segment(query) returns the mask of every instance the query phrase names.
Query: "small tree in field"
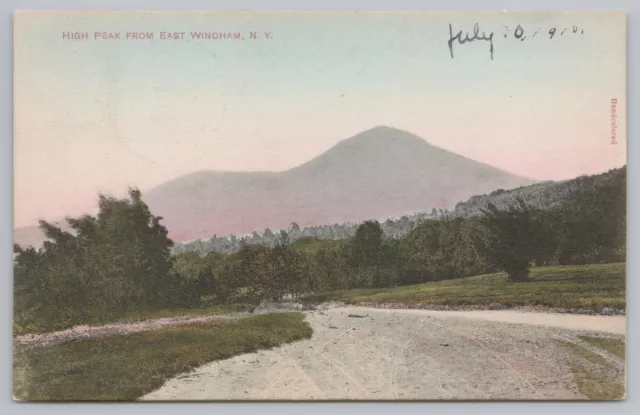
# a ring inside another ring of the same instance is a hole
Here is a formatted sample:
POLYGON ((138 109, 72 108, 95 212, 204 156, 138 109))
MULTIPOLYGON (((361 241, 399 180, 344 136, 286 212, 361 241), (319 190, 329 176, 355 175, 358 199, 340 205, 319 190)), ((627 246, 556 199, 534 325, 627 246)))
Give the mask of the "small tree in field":
POLYGON ((352 260, 356 267, 378 266, 381 259, 383 231, 378 221, 366 221, 359 226, 352 241, 352 260))
POLYGON ((484 210, 485 216, 484 221, 489 231, 487 250, 489 261, 497 268, 507 273, 510 280, 515 281, 523 281, 527 279, 529 274, 530 262, 535 258, 535 227, 532 212, 526 205, 522 199, 518 198, 517 204, 506 210, 500 210, 494 205, 489 203, 488 208, 484 210))

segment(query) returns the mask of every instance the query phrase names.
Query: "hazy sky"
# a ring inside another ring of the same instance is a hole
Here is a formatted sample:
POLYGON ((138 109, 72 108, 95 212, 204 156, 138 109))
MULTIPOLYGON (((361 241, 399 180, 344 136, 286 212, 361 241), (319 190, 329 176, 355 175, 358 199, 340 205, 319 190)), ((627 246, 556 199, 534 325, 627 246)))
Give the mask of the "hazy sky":
POLYGON ((98 191, 121 196, 130 185, 146 189, 193 170, 284 170, 309 160, 341 140, 376 125, 388 125, 414 132, 433 144, 520 175, 538 179, 564 179, 621 166, 626 162, 625 97, 625 16, 619 13, 589 12, 556 13, 366 12, 209 13, 23 12, 15 17, 15 225, 33 225, 38 218, 56 219, 93 210, 98 191), (481 33, 493 33, 494 57, 491 61, 488 40, 454 45, 452 60, 448 44, 450 23, 456 31, 471 31, 477 21, 481 33), (244 40, 192 40, 189 32, 239 32, 244 40), (611 145, 611 98, 617 98, 617 145, 611 145), (126 40, 126 32, 154 32, 154 40, 126 40), (186 32, 183 40, 160 40, 160 32, 186 32), (121 39, 94 40, 94 32, 119 32, 121 39), (63 39, 63 32, 87 32, 89 40, 63 39), (513 35, 518 24, 523 28, 520 40, 513 35), (248 39, 253 30, 261 39, 248 39), (552 40, 548 30, 557 28, 552 40))

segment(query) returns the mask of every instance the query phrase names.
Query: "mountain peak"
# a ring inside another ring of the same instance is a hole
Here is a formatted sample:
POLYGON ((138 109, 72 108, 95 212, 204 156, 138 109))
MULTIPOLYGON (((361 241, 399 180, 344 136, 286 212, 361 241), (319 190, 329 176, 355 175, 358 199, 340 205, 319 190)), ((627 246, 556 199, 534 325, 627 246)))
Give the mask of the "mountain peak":
POLYGON ((386 151, 401 148, 411 148, 415 149, 419 148, 423 149, 431 145, 426 141, 420 137, 407 131, 390 126, 380 125, 363 131, 338 143, 334 148, 340 148, 351 147, 360 149, 365 148, 369 149, 377 147, 381 150, 386 151))
POLYGON ((377 125, 366 130, 362 132, 364 133, 375 132, 382 132, 389 133, 398 132, 402 132, 406 133, 406 131, 404 131, 395 127, 384 125, 377 125))
POLYGON ((395 127, 383 125, 378 125, 363 131, 357 134, 351 138, 362 137, 369 137, 382 136, 388 138, 393 138, 398 136, 405 137, 412 137, 417 138, 424 142, 421 138, 409 132, 395 127))

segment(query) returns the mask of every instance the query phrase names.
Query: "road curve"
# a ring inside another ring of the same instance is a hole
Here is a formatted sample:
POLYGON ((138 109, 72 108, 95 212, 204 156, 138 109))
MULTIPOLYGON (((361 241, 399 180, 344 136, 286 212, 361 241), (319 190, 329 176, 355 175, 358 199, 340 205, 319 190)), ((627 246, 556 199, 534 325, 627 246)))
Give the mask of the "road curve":
MULTIPOLYGON (((572 373, 567 364, 570 355, 553 340, 581 342, 577 336, 586 328, 608 332, 607 336, 622 338, 620 317, 552 315, 527 315, 536 313, 492 312, 465 312, 377 309, 350 307, 307 312, 307 319, 315 330, 312 339, 208 364, 168 381, 159 389, 145 396, 143 400, 449 400, 483 400, 487 399, 516 400, 544 399, 563 400, 583 399, 572 379, 572 373)), ((623 373, 624 361, 602 352, 612 367, 623 373)))
MULTIPOLYGON (((569 330, 592 331, 626 335, 626 316, 582 315, 584 314, 548 313, 526 312, 507 310, 455 311, 437 311, 413 309, 379 309, 383 311, 390 311, 400 313, 406 313, 440 318, 449 317, 508 323, 536 325, 550 327, 564 328, 569 330)), ((362 312, 368 312, 371 308, 361 307, 350 307, 353 311, 362 312)))

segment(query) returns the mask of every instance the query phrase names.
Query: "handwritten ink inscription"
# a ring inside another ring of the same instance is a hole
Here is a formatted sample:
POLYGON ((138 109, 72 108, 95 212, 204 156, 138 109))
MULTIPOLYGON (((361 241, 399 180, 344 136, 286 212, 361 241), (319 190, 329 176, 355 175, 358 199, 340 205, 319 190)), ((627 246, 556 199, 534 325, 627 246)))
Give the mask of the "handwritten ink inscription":
POLYGON ((478 40, 487 41, 490 45, 489 49, 491 58, 493 60, 494 47, 493 44, 493 37, 494 33, 492 32, 487 36, 485 32, 480 35, 479 23, 475 23, 473 30, 473 36, 469 36, 471 35, 468 31, 463 39, 462 35, 464 31, 460 30, 454 37, 453 33, 453 29, 451 23, 449 26, 450 37, 448 42, 451 58, 454 58, 453 48, 453 44, 457 41, 460 45, 478 40))
MULTIPOLYGON (((449 23, 449 38, 447 42, 451 58, 455 58, 454 51, 454 46, 459 45, 463 45, 467 43, 471 43, 476 41, 485 42, 490 46, 488 48, 490 59, 494 60, 494 31, 487 34, 486 30, 481 32, 479 23, 475 23, 473 27, 472 31, 468 31, 460 30, 454 33, 453 25, 449 23)), ((524 27, 519 24, 513 29, 508 26, 503 26, 504 30, 503 36, 505 39, 511 36, 516 40, 523 41, 527 38, 524 27)), ((573 24, 568 34, 575 35, 584 35, 584 30, 573 24)), ((557 36, 557 31, 561 28, 551 27, 546 32, 550 40, 557 36)), ((543 29, 538 26, 530 31, 531 38, 535 38, 543 29)), ((569 28, 564 26, 561 30, 558 36, 564 36, 569 28)))

